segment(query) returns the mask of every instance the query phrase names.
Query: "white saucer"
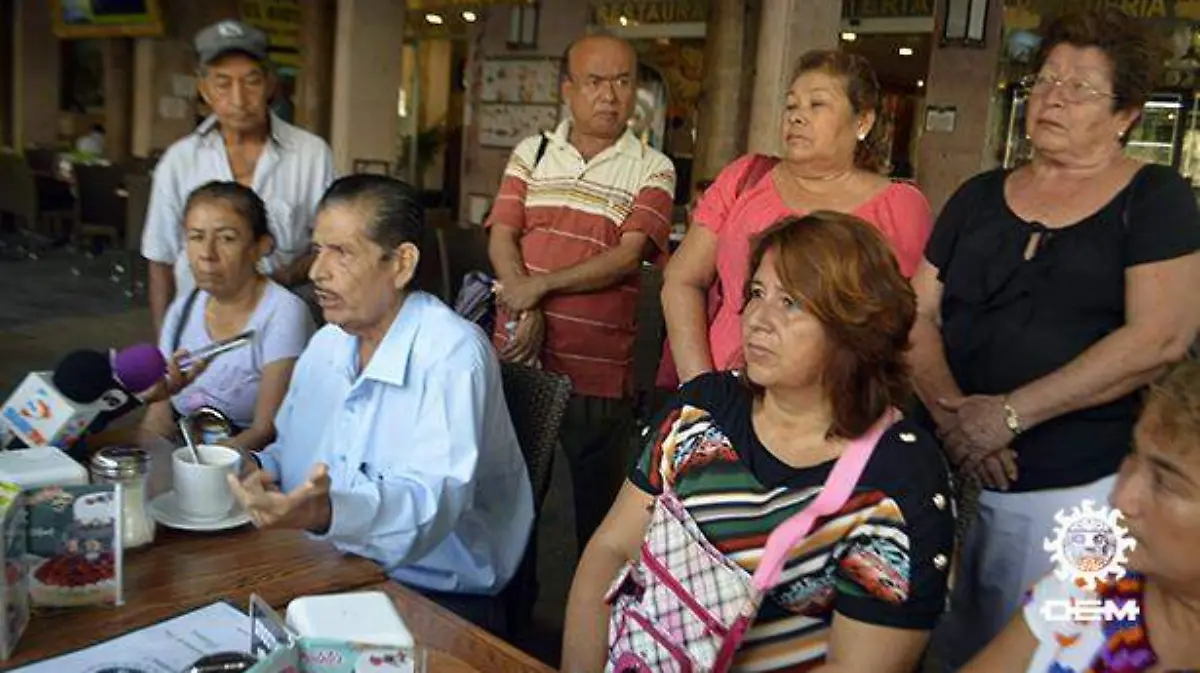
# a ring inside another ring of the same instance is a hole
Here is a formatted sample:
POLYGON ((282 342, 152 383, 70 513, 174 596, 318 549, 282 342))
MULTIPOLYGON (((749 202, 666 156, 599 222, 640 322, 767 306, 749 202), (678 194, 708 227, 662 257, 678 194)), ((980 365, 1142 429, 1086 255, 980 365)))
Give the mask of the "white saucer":
POLYGON ((252 518, 239 507, 234 509, 227 515, 218 519, 206 520, 196 520, 180 511, 175 491, 171 490, 161 494, 152 500, 149 506, 149 512, 156 521, 168 527, 182 530, 208 532, 226 530, 242 526, 250 522, 252 518))

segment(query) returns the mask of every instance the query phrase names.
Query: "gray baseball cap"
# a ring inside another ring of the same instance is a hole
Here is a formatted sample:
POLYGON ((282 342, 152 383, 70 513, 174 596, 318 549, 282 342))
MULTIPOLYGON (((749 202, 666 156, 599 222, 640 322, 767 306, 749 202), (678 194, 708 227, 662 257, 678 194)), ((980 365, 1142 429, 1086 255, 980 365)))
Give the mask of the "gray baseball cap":
POLYGON ((197 33, 194 40, 194 46, 202 65, 207 65, 223 55, 233 52, 244 53, 260 61, 266 61, 269 40, 267 34, 261 30, 236 20, 225 20, 206 27, 197 33))

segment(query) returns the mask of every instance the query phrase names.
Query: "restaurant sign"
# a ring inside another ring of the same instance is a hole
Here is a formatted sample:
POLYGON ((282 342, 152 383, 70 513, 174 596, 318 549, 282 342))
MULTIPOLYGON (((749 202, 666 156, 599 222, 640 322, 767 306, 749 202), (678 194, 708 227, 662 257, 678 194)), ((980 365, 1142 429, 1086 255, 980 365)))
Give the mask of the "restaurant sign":
POLYGON ((1022 10, 1045 16, 1057 14, 1068 8, 1083 10, 1116 9, 1134 18, 1151 19, 1179 19, 1200 20, 1200 0, 1006 0, 1006 7, 1010 9, 1022 10))
POLYGON ((843 0, 842 7, 842 14, 844 18, 866 19, 871 18, 898 18, 929 17, 933 16, 935 0, 843 0))
POLYGON ((607 2, 593 2, 594 23, 605 25, 622 25, 622 17, 628 22, 638 24, 685 23, 708 21, 709 3, 701 0, 641 0, 643 1, 607 2))

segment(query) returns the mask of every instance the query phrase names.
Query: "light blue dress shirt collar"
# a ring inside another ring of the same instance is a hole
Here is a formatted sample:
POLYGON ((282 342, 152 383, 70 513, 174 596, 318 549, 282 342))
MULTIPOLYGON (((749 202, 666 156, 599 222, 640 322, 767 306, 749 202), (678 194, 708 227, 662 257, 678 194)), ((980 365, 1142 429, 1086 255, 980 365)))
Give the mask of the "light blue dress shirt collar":
POLYGON ((344 551, 377 560, 393 579, 423 588, 450 592, 494 594, 503 588, 521 560, 534 518, 528 475, 506 406, 499 365, 486 335, 431 295, 416 291, 407 298, 367 367, 358 375, 358 338, 330 324, 316 334, 297 364, 287 396, 276 419, 277 441, 260 455, 264 468, 277 475, 285 492, 303 483, 316 462, 329 465, 333 514, 326 538, 344 551))

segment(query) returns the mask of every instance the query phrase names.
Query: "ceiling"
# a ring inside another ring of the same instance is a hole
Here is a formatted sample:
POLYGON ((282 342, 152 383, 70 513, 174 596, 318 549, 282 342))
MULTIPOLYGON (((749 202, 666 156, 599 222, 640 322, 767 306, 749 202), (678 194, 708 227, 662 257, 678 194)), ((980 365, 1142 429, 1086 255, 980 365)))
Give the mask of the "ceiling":
POLYGON ((916 90, 918 81, 927 79, 929 61, 932 47, 932 35, 928 33, 922 34, 858 34, 854 41, 841 41, 843 50, 864 56, 874 68, 883 88, 891 90, 916 90), (913 56, 900 56, 899 51, 903 46, 913 50, 913 56))

